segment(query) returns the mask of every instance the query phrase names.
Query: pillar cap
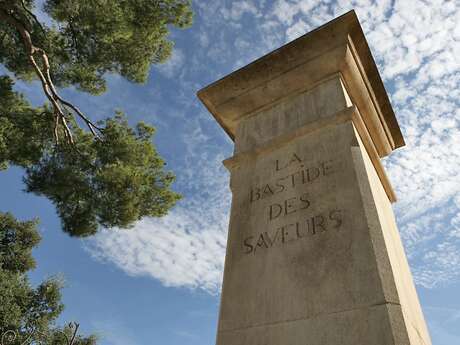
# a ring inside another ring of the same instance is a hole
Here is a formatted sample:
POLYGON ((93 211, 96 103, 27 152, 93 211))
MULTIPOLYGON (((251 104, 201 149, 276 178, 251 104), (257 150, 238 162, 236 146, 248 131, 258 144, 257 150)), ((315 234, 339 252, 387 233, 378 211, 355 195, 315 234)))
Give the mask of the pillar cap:
POLYGON ((405 144, 396 118, 374 60, 371 53, 355 11, 352 10, 314 30, 275 50, 198 91, 198 96, 229 136, 234 140, 237 126, 241 119, 264 109, 294 94, 301 93, 314 87, 323 80, 339 72, 352 101, 360 111, 380 157, 386 156, 393 150, 405 144))

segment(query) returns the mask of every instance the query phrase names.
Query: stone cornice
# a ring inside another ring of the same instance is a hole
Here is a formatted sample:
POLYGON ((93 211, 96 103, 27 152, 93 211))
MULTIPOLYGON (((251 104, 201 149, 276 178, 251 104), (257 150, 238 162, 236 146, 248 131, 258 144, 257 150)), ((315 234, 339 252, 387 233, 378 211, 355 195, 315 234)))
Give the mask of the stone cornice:
POLYGON ((386 92, 355 12, 351 11, 342 16, 293 41, 206 87, 198 92, 199 97, 230 137, 234 139, 236 129, 240 120, 269 107, 291 96, 311 89, 334 74, 340 73, 351 100, 357 107, 379 157, 385 156, 395 149, 404 145, 404 140, 386 92))

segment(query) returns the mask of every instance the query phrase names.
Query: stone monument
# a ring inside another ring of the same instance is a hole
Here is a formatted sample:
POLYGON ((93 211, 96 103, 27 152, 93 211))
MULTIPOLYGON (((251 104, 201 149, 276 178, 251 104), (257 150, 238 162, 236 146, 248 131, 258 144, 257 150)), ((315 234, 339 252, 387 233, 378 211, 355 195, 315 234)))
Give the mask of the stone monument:
POLYGON ((235 143, 234 156, 223 162, 231 173, 231 189, 233 193, 217 340, 217 345, 427 345, 431 343, 390 204, 397 199, 380 160, 405 143, 374 61, 355 13, 351 11, 261 58, 199 91, 198 96, 235 143))

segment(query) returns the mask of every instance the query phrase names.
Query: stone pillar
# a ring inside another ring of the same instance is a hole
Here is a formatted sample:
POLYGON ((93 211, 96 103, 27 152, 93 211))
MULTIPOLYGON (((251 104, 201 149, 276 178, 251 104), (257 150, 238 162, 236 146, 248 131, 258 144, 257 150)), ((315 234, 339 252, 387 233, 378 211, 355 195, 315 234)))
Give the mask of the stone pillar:
POLYGON ((379 159, 405 143, 356 15, 352 11, 276 50, 198 92, 199 97, 236 144, 234 156, 223 162, 231 173, 231 189, 233 194, 217 341, 218 345, 425 345, 431 344, 391 207, 396 197, 379 159))

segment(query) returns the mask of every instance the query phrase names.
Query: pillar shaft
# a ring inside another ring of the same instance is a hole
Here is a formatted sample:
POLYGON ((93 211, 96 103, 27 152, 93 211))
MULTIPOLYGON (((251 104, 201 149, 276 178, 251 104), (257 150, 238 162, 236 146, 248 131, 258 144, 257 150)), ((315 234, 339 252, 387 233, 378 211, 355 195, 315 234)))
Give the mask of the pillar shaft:
POLYGON ((351 12, 200 91, 199 96, 235 142, 235 155, 224 162, 231 174, 232 203, 217 340, 217 345, 403 345, 427 345, 431 344, 390 204, 397 200, 379 158, 405 144, 354 12, 351 12))

